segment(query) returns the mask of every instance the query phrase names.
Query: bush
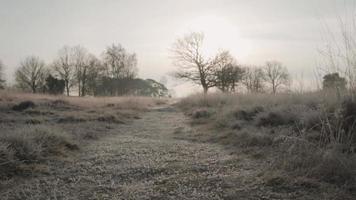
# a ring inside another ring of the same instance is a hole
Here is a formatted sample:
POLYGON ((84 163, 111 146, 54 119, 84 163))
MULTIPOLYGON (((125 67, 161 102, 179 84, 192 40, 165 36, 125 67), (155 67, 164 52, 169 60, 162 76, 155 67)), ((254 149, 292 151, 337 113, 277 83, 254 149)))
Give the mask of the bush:
POLYGON ((63 155, 66 150, 74 150, 78 149, 78 146, 74 144, 69 136, 62 132, 51 129, 41 126, 29 126, 22 129, 16 130, 13 134, 8 134, 0 135, 0 165, 1 177, 8 175, 12 175, 19 170, 19 166, 22 164, 36 163, 44 161, 47 157, 54 156, 63 155))
POLYGON ((209 118, 211 115, 211 113, 206 109, 201 108, 201 109, 194 110, 192 113, 192 117, 196 119, 205 118, 209 118))
POLYGON ((25 110, 29 108, 33 108, 35 107, 35 103, 31 101, 24 101, 12 107, 12 110, 17 111, 21 111, 25 110))
POLYGON ((251 109, 245 110, 240 110, 236 111, 234 115, 236 119, 242 120, 249 121, 253 120, 255 116, 259 113, 264 111, 264 108, 261 106, 256 106, 251 109))
POLYGON ((257 125, 260 126, 272 126, 293 125, 297 122, 297 118, 294 113, 287 111, 269 111, 271 112, 261 113, 261 114, 257 116, 257 125))
POLYGON ((46 79, 45 88, 46 92, 50 94, 58 95, 59 94, 63 94, 65 87, 65 81, 60 79, 58 79, 54 77, 51 75, 49 75, 46 79))

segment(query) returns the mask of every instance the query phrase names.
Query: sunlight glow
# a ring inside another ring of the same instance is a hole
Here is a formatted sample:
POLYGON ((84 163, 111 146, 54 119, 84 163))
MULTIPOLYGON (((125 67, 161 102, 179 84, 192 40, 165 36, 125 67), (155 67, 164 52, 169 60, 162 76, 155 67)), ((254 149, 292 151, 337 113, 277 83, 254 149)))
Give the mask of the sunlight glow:
POLYGON ((226 18, 213 15, 208 15, 199 17, 188 22, 181 32, 187 33, 192 32, 203 32, 205 36, 204 46, 204 50, 207 55, 211 56, 215 54, 220 50, 228 50, 238 59, 244 59, 249 55, 251 51, 251 47, 248 42, 248 41, 241 38, 239 29, 235 26, 226 18))

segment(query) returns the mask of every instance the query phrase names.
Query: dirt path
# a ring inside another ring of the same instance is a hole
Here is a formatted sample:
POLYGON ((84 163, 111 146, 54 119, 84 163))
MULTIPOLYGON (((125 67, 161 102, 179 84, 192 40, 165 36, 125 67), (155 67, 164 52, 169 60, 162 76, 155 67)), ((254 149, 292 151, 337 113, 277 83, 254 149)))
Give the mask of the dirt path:
MULTIPOLYGON (((117 130, 117 134, 98 140, 87 146, 73 159, 67 161, 63 164, 59 162, 50 164, 49 174, 33 178, 17 188, 16 193, 8 191, 2 194, 3 198, 50 199, 160 199, 164 200, 171 199, 286 199, 287 196, 271 192, 266 197, 266 191, 262 191, 261 185, 256 186, 256 171, 243 157, 231 154, 221 146, 213 144, 194 142, 176 138, 181 132, 194 131, 188 126, 186 116, 171 107, 164 107, 152 110, 144 114, 141 119, 135 120, 132 124, 122 125, 121 129, 117 130), (254 177, 253 182, 249 177, 254 177)), ((288 193, 296 198, 298 193, 288 193)))

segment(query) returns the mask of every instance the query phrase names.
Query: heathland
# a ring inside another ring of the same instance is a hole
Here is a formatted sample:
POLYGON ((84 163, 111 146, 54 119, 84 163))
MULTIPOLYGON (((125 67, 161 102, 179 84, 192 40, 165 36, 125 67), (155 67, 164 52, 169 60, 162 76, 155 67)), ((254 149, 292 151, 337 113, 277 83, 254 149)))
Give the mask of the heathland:
POLYGON ((351 99, 341 98, 334 94, 323 93, 270 95, 266 94, 255 94, 225 95, 221 94, 195 95, 180 100, 140 97, 71 97, 2 92, 0 102, 1 115, 0 156, 0 193, 2 199, 355 199, 355 143, 353 123, 356 112, 356 105, 351 99))

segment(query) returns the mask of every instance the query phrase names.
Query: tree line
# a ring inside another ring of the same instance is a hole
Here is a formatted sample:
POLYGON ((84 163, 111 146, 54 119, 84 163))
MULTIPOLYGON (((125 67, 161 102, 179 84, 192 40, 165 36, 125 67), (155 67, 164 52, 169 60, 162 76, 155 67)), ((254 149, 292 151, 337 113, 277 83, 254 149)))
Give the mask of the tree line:
MULTIPOLYGON (((65 94, 69 96, 75 88, 79 96, 93 95, 112 96, 128 94, 145 94, 152 90, 150 81, 144 81, 137 79, 137 57, 135 53, 131 53, 119 44, 112 44, 103 51, 100 59, 81 46, 65 46, 59 50, 57 56, 51 63, 47 64, 41 59, 35 56, 30 56, 21 61, 18 68, 15 73, 16 86, 25 91, 29 91, 34 93, 65 94)), ((203 54, 203 49, 204 35, 201 33, 191 33, 175 41, 171 50, 174 63, 179 68, 174 74, 176 78, 188 80, 202 87, 205 94, 209 89, 214 87, 224 92, 237 92, 238 88, 244 87, 249 92, 254 93, 265 92, 269 89, 274 95, 283 88, 287 88, 291 82, 291 77, 287 69, 281 62, 275 61, 267 61, 264 66, 245 66, 238 64, 235 58, 231 55, 229 51, 221 51, 212 57, 208 57, 203 54)), ((345 90, 348 83, 346 79, 337 73, 329 73, 323 76, 323 89, 335 89, 339 91, 345 90)), ((5 85, 5 81, 3 71, 4 66, 0 59, 0 89, 4 89, 5 85)))
POLYGON ((231 55, 229 51, 221 51, 211 58, 204 56, 203 51, 204 36, 203 33, 195 33, 195 32, 184 36, 183 38, 179 38, 173 45, 172 49, 171 49, 175 65, 179 68, 174 74, 176 78, 188 80, 201 86, 204 92, 207 93, 210 88, 215 87, 224 92, 236 92, 236 90, 239 85, 243 85, 250 92, 261 92, 266 90, 266 84, 270 85, 272 93, 277 93, 282 86, 288 86, 290 82, 290 76, 286 67, 281 62, 275 61, 267 62, 265 66, 261 67, 249 66, 250 67, 244 66, 238 64, 235 58, 231 55))
MULTIPOLYGON (((95 95, 120 95, 125 94, 124 83, 137 77, 137 57, 135 53, 130 53, 119 44, 113 44, 104 50, 100 59, 91 53, 85 48, 81 46, 65 46, 59 50, 57 56, 50 64, 46 64, 43 60, 36 56, 29 56, 22 60, 18 68, 15 73, 16 86, 25 91, 29 91, 35 93, 65 94, 69 96, 75 87, 78 96, 95 95), (107 88, 112 89, 108 93, 107 88), (114 84, 118 82, 123 84, 114 84)), ((0 61, 0 70, 3 66, 0 61)), ((0 84, 3 80, 0 75, 0 84)))
MULTIPOLYGON (((264 66, 245 66, 238 64, 236 60, 229 51, 224 50, 219 52, 213 57, 208 57, 203 54, 204 33, 193 32, 178 39, 173 45, 171 49, 172 56, 174 63, 179 69, 173 75, 179 79, 184 79, 201 86, 204 92, 207 93, 209 89, 214 87, 217 88, 223 92, 237 92, 237 88, 243 86, 248 92, 257 93, 269 91, 274 94, 278 93, 282 88, 287 89, 291 84, 291 77, 286 67, 279 61, 267 61, 264 66)), ((337 90, 339 92, 347 89, 348 84, 346 78, 340 76, 336 71, 335 73, 328 73, 323 76, 322 85, 324 90, 337 90)))

